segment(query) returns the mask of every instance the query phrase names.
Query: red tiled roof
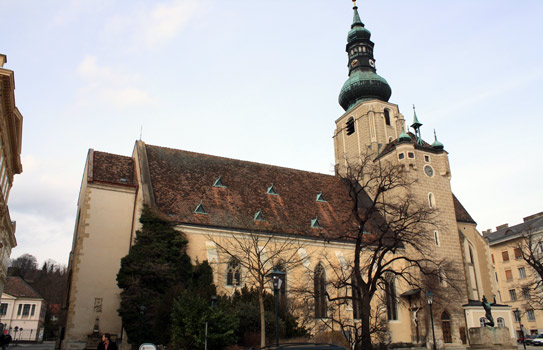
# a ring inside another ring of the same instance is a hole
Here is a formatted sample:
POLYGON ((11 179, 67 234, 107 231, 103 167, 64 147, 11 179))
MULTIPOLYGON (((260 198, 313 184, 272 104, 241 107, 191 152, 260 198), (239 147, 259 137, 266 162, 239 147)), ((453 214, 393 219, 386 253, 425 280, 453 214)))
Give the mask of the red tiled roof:
POLYGON ((312 236, 339 237, 350 225, 351 202, 346 187, 339 177, 263 164, 220 157, 154 146, 146 145, 146 150, 155 202, 158 209, 172 220, 181 223, 255 230, 312 236), (322 229, 311 228, 311 220, 317 217, 322 229), (193 213, 200 202, 208 214, 193 213), (260 209, 265 221, 255 221, 254 216, 260 209), (279 195, 266 194, 267 189, 272 185, 279 195), (219 177, 226 188, 212 186, 219 177), (321 192, 326 202, 316 202, 317 193, 321 192))
POLYGON ((133 158, 103 152, 93 151, 92 168, 92 172, 89 173, 89 182, 100 182, 119 185, 135 187, 137 185, 135 173, 135 167, 133 158))
POLYGON ((455 212, 456 214, 456 218, 458 222, 476 223, 474 220, 463 206, 459 201, 453 193, 453 199, 455 212))
POLYGON ((20 277, 8 276, 4 288, 4 293, 11 295, 15 297, 38 298, 42 298, 37 291, 36 291, 27 283, 20 277))

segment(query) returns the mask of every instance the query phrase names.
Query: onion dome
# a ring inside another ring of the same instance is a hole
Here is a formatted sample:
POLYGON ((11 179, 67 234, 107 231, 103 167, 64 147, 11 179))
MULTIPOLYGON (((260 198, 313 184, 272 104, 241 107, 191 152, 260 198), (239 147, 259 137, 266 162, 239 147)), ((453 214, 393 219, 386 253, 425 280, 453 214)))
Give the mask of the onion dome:
POLYGON ((435 140, 432 144, 431 147, 435 149, 442 150, 444 149, 444 145, 439 141, 438 141, 435 130, 434 128, 434 136, 435 140))
POLYGON ((411 142, 411 138, 407 133, 406 134, 404 129, 402 126, 402 132, 399 136, 398 141, 399 143, 410 142, 411 142))
POLYGON ((339 103, 346 111, 355 106, 358 102, 372 99, 376 99, 387 102, 391 95, 391 89, 387 81, 376 73, 375 62, 373 55, 374 44, 370 39, 371 35, 370 31, 365 28, 360 18, 356 4, 353 8, 354 12, 352 27, 348 34, 346 50, 348 54, 349 77, 342 87, 339 97, 339 103))

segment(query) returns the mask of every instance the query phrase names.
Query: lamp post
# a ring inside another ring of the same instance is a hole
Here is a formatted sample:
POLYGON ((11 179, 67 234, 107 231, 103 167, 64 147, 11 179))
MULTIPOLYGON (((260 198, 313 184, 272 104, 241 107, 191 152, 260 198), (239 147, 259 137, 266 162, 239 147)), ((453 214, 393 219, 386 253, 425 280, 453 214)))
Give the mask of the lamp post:
POLYGON ((515 318, 518 320, 521 334, 521 340, 523 344, 524 349, 526 349, 526 345, 525 342, 523 328, 522 330, 521 317, 520 310, 517 308, 513 311, 515 315, 515 318))
POLYGON ((431 323, 432 327, 433 343, 433 350, 436 350, 436 344, 435 333, 433 315, 432 305, 433 303, 433 293, 430 291, 429 290, 426 294, 427 303, 428 303, 430 309, 431 323))
POLYGON ((281 287, 285 273, 286 272, 279 271, 276 266, 270 275, 272 277, 272 281, 274 292, 275 315, 275 325, 276 330, 275 334, 276 338, 276 345, 278 348, 279 344, 279 334, 278 311, 278 297, 279 291, 281 287))
MULTIPOLYGON (((205 328, 205 350, 207 350, 207 346, 208 330, 208 322, 206 319, 205 328)), ((212 295, 214 296, 211 296, 211 308, 212 312, 214 308, 214 304, 218 299, 219 298, 215 295, 212 295)))

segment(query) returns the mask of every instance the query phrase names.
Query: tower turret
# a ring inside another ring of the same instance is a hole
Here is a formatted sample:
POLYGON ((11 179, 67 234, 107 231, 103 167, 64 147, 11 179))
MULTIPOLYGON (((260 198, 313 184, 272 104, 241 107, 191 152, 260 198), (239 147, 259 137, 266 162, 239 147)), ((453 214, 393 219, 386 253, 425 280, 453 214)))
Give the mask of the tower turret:
POLYGON ((374 44, 370 39, 371 35, 370 31, 366 29, 360 18, 355 1, 352 2, 355 3, 353 21, 351 28, 348 34, 346 49, 348 56, 349 77, 342 87, 339 97, 339 102, 345 111, 349 110, 359 102, 364 100, 377 99, 387 103, 391 95, 391 89, 386 80, 377 74, 376 75, 375 60, 373 54, 374 44))

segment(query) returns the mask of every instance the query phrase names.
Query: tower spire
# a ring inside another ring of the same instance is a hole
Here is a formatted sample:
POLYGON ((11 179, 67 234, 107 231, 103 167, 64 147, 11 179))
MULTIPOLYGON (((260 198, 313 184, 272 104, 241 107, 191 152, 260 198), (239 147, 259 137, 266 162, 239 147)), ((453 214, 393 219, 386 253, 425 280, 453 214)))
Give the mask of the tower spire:
POLYGON ((424 143, 421 136, 420 128, 423 124, 419 122, 419 121, 416 114, 415 106, 413 103, 414 118, 413 123, 411 126, 415 131, 416 136, 417 138, 416 143, 419 145, 423 146, 425 144, 424 143))
POLYGON ((391 89, 386 80, 380 76, 376 74, 375 61, 373 54, 374 43, 370 39, 371 35, 370 31, 366 29, 360 18, 356 1, 353 1, 353 22, 351 25, 351 29, 348 33, 346 49, 348 56, 349 77, 342 87, 339 97, 339 102, 346 112, 362 101, 375 99, 387 102, 391 94, 391 89))

